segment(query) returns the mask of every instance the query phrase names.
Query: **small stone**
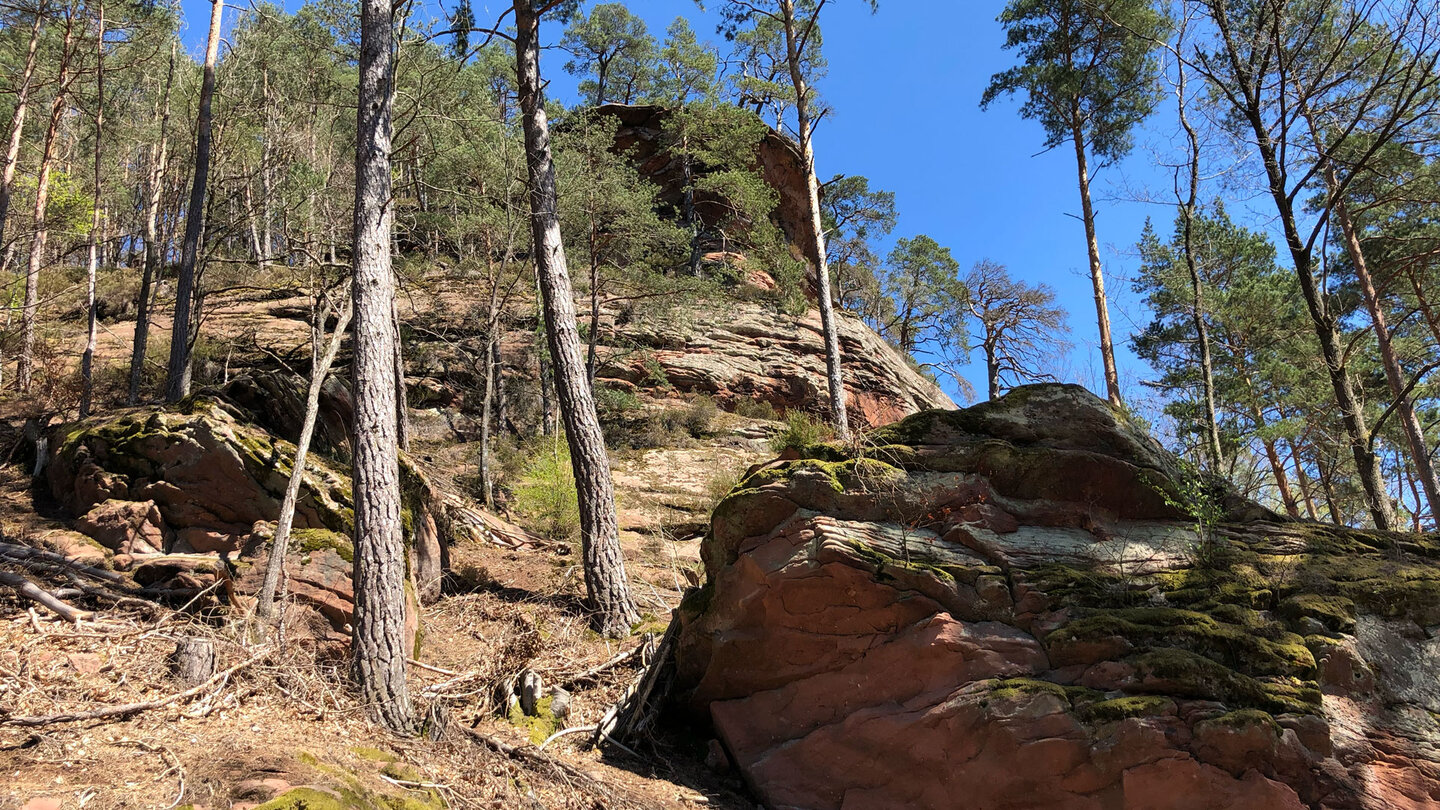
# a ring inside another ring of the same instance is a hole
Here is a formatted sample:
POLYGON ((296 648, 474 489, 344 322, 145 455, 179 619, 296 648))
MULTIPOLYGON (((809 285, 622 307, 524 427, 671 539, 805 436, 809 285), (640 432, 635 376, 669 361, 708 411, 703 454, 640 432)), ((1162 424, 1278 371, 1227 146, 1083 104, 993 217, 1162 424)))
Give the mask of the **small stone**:
POLYGON ((104 663, 102 658, 98 655, 90 653, 68 653, 67 659, 71 667, 78 673, 84 675, 94 675, 99 673, 104 663))
POLYGON ((711 738, 708 743, 705 764, 709 769, 717 773, 727 772, 731 767, 729 756, 720 740, 711 738))

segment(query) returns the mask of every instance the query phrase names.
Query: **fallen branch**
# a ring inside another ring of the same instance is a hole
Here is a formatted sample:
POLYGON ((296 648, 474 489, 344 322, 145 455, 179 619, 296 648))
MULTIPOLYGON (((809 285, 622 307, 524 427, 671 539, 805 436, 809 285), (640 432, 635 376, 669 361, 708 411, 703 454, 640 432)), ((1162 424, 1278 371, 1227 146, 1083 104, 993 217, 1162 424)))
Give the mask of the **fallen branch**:
POLYGON ((567 728, 553 733, 537 746, 537 751, 543 751, 546 746, 551 742, 559 738, 575 733, 588 732, 592 732, 596 730, 596 726, 591 725, 589 726, 580 726, 567 728))
POLYGON ((622 653, 601 664, 574 675, 559 684, 559 687, 571 691, 580 684, 594 679, 599 675, 628 662, 632 659, 642 655, 647 645, 642 643, 630 650, 622 653))
POLYGON ((82 619, 90 617, 91 613, 76 608, 22 576, 11 572, 0 571, 0 585, 6 585, 13 589, 21 596, 45 608, 69 622, 77 623, 82 619))
POLYGON ((407 658, 406 662, 425 670, 450 677, 454 677, 461 676, 462 673, 427 664, 412 658, 407 658))
POLYGON ((33 547, 0 541, 0 556, 20 562, 35 561, 73 570, 103 581, 133 588, 133 584, 123 575, 117 572, 77 562, 57 553, 33 547))
POLYGON ((512 746, 480 732, 462 725, 460 729, 478 743, 513 760, 549 771, 553 774, 561 774, 604 798, 615 799, 613 789, 576 767, 547 755, 535 749, 512 746))
POLYGON ((163 762, 166 758, 174 762, 173 767, 167 768, 166 773, 176 770, 178 777, 178 790, 174 800, 163 809, 170 810, 178 806, 185 793, 186 785, 185 772, 181 760, 168 748, 162 745, 153 745, 139 740, 127 739, 115 740, 115 745, 128 745, 136 747, 151 753, 160 753, 163 762))
POLYGON ((219 672, 203 683, 189 689, 157 700, 106 707, 82 712, 42 716, 0 717, 0 725, 31 727, 123 717, 173 704, 202 693, 228 678, 235 673, 248 667, 269 655, 271 650, 267 648, 225 670, 219 672))

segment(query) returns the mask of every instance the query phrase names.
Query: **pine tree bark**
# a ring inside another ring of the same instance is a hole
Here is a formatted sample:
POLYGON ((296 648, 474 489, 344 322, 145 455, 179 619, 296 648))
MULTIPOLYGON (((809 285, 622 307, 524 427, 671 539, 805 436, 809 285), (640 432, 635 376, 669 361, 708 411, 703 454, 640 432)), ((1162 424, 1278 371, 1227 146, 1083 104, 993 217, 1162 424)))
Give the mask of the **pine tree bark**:
POLYGON ((212 104, 216 82, 216 71, 223 6, 222 0, 213 0, 200 94, 193 182, 187 213, 178 274, 169 360, 167 371, 166 402, 177 402, 189 394, 192 339, 192 312, 209 171, 213 123, 212 104))
POLYGON ((72 9, 67 12, 55 94, 52 100, 37 176, 35 204, 33 215, 34 231, 27 264, 22 312, 22 329, 20 353, 17 365, 17 388, 23 394, 30 393, 33 380, 39 306, 38 290, 41 270, 43 266, 49 229, 47 213, 56 141, 65 108, 65 102, 72 77, 69 72, 74 37, 72 9))
POLYGON ((148 346, 153 287, 164 251, 160 241, 159 219, 168 160, 168 127, 170 116, 170 100, 174 77, 178 46, 172 43, 172 46, 163 95, 158 145, 152 147, 148 178, 142 278, 137 305, 137 315, 129 371, 127 405, 138 404, 148 346))
POLYGON ((1082 206, 1082 219, 1086 235, 1088 263, 1092 282, 1107 396, 1111 405, 1118 408, 1123 406, 1114 351, 1105 285, 1096 232, 1095 217, 1091 195, 1089 171, 1084 132, 1077 109, 1074 113, 1074 122, 1072 138, 1076 151, 1078 182, 1082 206))
POLYGON ((17 169, 30 92, 36 66, 38 45, 45 11, 43 6, 34 13, 24 66, 16 92, 15 104, 3 167, 0 171, 0 242, 3 242, 9 207, 12 198, 14 177, 17 169))
POLYGON ((406 604, 406 564, 402 533, 398 449, 395 284, 391 260, 392 199, 391 188, 391 94, 394 38, 391 0, 362 0, 354 221, 354 271, 351 288, 354 305, 354 399, 355 405, 353 479, 355 519, 353 670, 363 701, 374 719, 400 734, 414 734, 415 722, 407 687, 404 631, 406 604))
POLYGON ((411 438, 411 429, 409 416, 407 386, 401 338, 398 304, 392 307, 392 329, 394 333, 392 343, 394 350, 394 395, 396 399, 397 439, 399 451, 409 453, 411 438))
POLYGON ((82 389, 78 411, 82 420, 91 414, 93 395, 93 367, 97 338, 97 317, 96 296, 97 276, 101 245, 101 230, 103 219, 101 200, 102 192, 102 150, 104 94, 104 45, 106 24, 104 0, 97 0, 96 80, 96 102, 94 130, 93 185, 95 195, 88 249, 87 282, 87 340, 81 363, 82 389))
POLYGON ((560 229, 555 178, 539 61, 539 27, 541 12, 528 0, 514 0, 517 70, 530 188, 532 243, 544 311, 547 338, 554 367, 556 392, 569 444, 581 519, 582 553, 586 583, 597 631, 611 637, 625 636, 638 616, 629 588, 619 541, 613 487, 607 453, 584 363, 573 296, 560 229))
POLYGON ((826 352, 826 370, 832 423, 838 438, 847 442, 850 436, 842 367, 842 359, 832 298, 831 287, 812 137, 813 129, 809 105, 810 91, 801 68, 802 46, 796 25, 795 0, 780 0, 779 5, 786 44, 787 65, 795 94, 797 129, 806 176, 807 196, 817 262, 817 298, 826 352))

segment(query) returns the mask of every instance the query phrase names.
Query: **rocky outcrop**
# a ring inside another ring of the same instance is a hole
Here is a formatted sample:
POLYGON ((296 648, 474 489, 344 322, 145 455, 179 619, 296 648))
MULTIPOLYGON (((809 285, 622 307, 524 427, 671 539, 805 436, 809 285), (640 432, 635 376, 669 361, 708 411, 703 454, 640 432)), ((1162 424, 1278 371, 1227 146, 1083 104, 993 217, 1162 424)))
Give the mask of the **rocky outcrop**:
POLYGON ((1440 540, 1289 521, 1191 473, 1104 403, 1076 386, 1029 386, 968 410, 922 413, 871 434, 860 455, 826 444, 754 469, 717 508, 703 550, 708 582, 682 604, 677 666, 685 702, 708 716, 741 771, 769 808, 1076 808, 1152 810, 1243 808, 1416 808, 1440 806, 1440 730, 1435 673, 1440 612, 1440 540))
MULTIPOLYGON (((755 165, 765 182, 776 192, 777 204, 771 218, 784 234, 795 256, 807 264, 812 300, 814 296, 814 272, 818 264, 815 252, 813 222, 810 216, 804 163, 800 151, 793 141, 770 128, 755 148, 755 165)), ((663 147, 662 134, 668 111, 663 106, 608 104, 595 109, 596 113, 616 121, 616 150, 628 155, 640 174, 658 186, 658 202, 680 210, 684 191, 684 175, 680 162, 663 147)), ((728 202, 700 193, 696 199, 696 211, 702 222, 722 221, 727 215, 728 202)))
MULTIPOLYGON (((224 579, 227 599, 242 602, 257 593, 273 539, 275 522, 295 458, 295 446, 251 422, 247 412, 223 399, 199 395, 174 408, 142 408, 119 411, 55 429, 46 472, 52 495, 78 518, 76 528, 113 554, 109 563, 132 574, 140 585, 185 594, 224 579)), ((302 618, 317 639, 345 640, 355 603, 350 579, 353 519, 349 472, 323 454, 309 455, 294 522, 286 593, 315 616, 302 618)), ((403 511, 413 592, 420 599, 436 598, 446 563, 444 498, 409 460, 402 464, 404 484, 403 511)))
MULTIPOLYGON (((728 302, 722 310, 692 310, 663 320, 619 322, 614 328, 632 348, 621 351, 612 347, 597 376, 600 380, 635 387, 669 386, 682 393, 707 394, 727 405, 750 399, 766 401, 780 408, 813 407, 828 400, 822 332, 817 310, 795 318, 756 303, 728 302)), ((870 426, 884 425, 923 409, 955 407, 940 387, 910 366, 901 355, 856 318, 842 315, 838 320, 848 403, 853 419, 870 426)))

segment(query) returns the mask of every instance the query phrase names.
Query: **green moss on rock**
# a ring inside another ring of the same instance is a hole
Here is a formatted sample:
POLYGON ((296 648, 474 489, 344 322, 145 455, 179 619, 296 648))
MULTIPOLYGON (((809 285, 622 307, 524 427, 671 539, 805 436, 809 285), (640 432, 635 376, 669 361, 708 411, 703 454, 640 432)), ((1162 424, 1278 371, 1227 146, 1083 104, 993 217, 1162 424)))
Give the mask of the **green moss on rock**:
POLYGON ((328 549, 333 551, 348 563, 354 563, 354 550, 352 541, 348 537, 327 529, 293 529, 291 535, 292 547, 295 552, 302 554, 309 554, 328 549))
POLYGON ((538 746, 559 729, 558 722, 552 710, 553 696, 540 699, 536 704, 536 716, 525 715, 518 702, 512 703, 507 715, 507 720, 513 725, 526 731, 531 742, 538 746))
POLYGON ((1156 695, 1135 695, 1105 700, 1100 700, 1083 705, 1076 712, 1076 716, 1084 722, 1094 724, 1110 723, 1134 717, 1160 716, 1174 713, 1176 709, 1174 701, 1167 697, 1156 695))
POLYGON ((1329 630, 1336 632, 1351 632, 1355 627, 1355 602, 1346 596, 1328 596, 1312 593, 1292 595, 1280 602, 1277 613, 1288 619, 1295 620, 1308 617, 1317 620, 1329 630))

